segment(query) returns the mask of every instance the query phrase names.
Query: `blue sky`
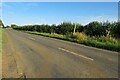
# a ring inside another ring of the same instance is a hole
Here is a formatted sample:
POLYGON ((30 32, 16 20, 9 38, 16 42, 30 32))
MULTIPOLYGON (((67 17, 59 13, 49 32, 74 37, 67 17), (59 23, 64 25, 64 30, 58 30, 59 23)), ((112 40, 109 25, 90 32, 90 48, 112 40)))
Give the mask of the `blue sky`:
POLYGON ((2 2, 119 2, 119 0, 2 0, 2 2))
POLYGON ((83 24, 83 25, 88 23, 92 21, 107 21, 105 20, 113 21, 117 21, 118 13, 118 7, 117 2, 3 2, 2 5, 2 19, 5 25, 9 25, 13 23, 20 25, 33 24, 58 24, 64 21, 68 21, 75 22, 83 24))

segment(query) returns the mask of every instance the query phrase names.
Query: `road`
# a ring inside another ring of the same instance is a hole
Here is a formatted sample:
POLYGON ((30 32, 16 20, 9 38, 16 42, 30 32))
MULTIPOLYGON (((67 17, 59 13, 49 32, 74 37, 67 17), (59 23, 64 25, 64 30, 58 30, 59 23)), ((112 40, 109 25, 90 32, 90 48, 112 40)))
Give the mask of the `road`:
POLYGON ((118 76, 118 53, 116 52, 109 51, 95 48, 89 47, 83 45, 65 41, 51 38, 35 35, 30 34, 22 32, 9 29, 6 29, 3 35, 3 77, 17 77, 36 78, 117 78, 118 76))

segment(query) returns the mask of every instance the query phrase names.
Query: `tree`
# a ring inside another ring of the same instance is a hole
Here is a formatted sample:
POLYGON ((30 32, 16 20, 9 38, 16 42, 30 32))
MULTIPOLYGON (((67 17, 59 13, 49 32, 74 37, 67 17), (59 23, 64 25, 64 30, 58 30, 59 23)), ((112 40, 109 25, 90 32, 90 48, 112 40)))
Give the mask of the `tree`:
POLYGON ((80 24, 77 23, 76 26, 76 32, 83 32, 84 28, 84 26, 80 24))
POLYGON ((19 27, 15 24, 11 24, 11 27, 14 28, 19 27))
POLYGON ((120 38, 120 22, 116 22, 112 23, 111 31, 111 35, 114 37, 116 37, 120 38))
POLYGON ((72 33, 74 28, 74 25, 72 23, 68 22, 64 22, 62 23, 56 27, 56 33, 61 34, 65 34, 63 35, 70 33, 72 33))
POLYGON ((108 21, 101 23, 102 25, 102 35, 107 36, 111 36, 110 33, 112 32, 110 30, 112 26, 110 22, 108 21))
POLYGON ((5 27, 1 19, 0 20, 0 27, 4 27, 3 28, 5 27))
POLYGON ((103 28, 101 24, 102 23, 100 23, 96 21, 90 23, 84 27, 84 31, 87 35, 94 36, 100 36, 104 35, 103 32, 103 28))

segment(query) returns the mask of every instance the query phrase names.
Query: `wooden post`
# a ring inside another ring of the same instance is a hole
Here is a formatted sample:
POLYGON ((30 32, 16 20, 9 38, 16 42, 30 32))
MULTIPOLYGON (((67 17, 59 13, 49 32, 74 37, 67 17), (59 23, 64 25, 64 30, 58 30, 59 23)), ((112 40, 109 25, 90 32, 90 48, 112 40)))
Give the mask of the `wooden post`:
POLYGON ((75 24, 73 34, 75 34, 76 26, 76 22, 75 24))

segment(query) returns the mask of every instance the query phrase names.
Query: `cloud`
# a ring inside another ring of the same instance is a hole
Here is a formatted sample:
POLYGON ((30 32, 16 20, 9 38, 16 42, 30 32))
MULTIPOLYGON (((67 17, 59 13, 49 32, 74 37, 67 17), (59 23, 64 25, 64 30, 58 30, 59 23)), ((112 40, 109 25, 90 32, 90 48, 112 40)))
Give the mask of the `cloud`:
POLYGON ((60 23, 64 21, 68 21, 74 23, 79 23, 83 25, 85 25, 93 21, 95 21, 104 22, 108 20, 109 22, 113 22, 118 20, 117 17, 110 16, 101 15, 97 16, 74 16, 60 17, 62 16, 55 18, 55 21, 59 21, 56 23, 60 23))
POLYGON ((117 17, 109 16, 104 16, 106 15, 102 16, 79 16, 75 17, 77 18, 76 22, 82 23, 84 25, 88 24, 90 22, 95 21, 104 22, 108 20, 108 21, 113 22, 118 20, 117 17))

